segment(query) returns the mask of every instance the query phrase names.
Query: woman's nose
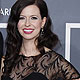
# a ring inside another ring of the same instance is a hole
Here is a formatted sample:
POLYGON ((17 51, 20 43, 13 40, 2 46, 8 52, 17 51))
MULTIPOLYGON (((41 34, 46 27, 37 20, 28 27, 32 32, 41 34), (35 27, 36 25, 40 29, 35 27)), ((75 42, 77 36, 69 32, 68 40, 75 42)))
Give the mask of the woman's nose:
POLYGON ((28 18, 25 23, 26 27, 30 26, 30 20, 28 18))

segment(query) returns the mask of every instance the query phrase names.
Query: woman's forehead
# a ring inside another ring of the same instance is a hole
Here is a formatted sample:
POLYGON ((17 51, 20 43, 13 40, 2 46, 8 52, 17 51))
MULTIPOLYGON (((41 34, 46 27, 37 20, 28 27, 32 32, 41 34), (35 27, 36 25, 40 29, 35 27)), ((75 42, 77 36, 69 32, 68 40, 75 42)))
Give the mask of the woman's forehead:
POLYGON ((28 5, 30 6, 26 6, 22 11, 21 14, 32 15, 40 15, 40 11, 38 7, 35 5, 28 5))

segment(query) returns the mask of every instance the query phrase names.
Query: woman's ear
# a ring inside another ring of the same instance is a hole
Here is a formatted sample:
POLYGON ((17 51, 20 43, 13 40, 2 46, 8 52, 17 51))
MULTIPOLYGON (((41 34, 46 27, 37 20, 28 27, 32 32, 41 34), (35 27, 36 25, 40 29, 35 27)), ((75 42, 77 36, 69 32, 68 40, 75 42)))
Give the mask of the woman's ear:
POLYGON ((41 28, 43 28, 46 22, 47 18, 45 16, 42 20, 42 24, 41 28))

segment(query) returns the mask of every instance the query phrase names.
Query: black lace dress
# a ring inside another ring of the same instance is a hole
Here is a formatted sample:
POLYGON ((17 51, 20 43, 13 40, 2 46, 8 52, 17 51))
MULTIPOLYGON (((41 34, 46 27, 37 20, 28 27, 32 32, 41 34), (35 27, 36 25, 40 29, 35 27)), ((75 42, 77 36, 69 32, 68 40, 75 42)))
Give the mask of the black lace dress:
POLYGON ((29 80, 59 80, 57 79, 62 80, 74 80, 79 78, 80 76, 78 72, 72 65, 73 64, 71 64, 66 60, 59 54, 58 54, 52 50, 47 52, 45 53, 47 54, 41 55, 41 54, 37 56, 34 56, 26 57, 22 55, 19 55, 20 59, 20 60, 16 66, 14 68, 13 66, 12 72, 11 72, 9 77, 13 80, 28 80, 28 78, 30 75, 30 77, 31 79, 29 80), (41 77, 40 78, 36 76, 35 76, 31 78, 30 74, 31 76, 33 73, 33 76, 35 72, 36 73, 40 75, 42 75, 43 79, 40 79, 41 77), (35 78, 37 79, 33 79, 35 78))

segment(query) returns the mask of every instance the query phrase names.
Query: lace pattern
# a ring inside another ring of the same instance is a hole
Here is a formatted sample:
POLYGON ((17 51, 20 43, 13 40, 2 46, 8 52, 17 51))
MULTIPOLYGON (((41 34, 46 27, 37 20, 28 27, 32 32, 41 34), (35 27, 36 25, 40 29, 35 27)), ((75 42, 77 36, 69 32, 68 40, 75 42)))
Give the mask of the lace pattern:
POLYGON ((60 77, 64 80, 73 80, 79 77, 79 73, 78 72, 72 65, 73 64, 71 64, 66 60, 59 54, 58 54, 52 50, 50 51, 45 54, 41 56, 31 57, 27 57, 21 56, 21 59, 17 65, 13 68, 11 73, 10 76, 12 78, 14 79, 12 80, 22 80, 23 79, 33 72, 37 72, 42 74, 46 76, 49 80, 56 80, 60 77))

